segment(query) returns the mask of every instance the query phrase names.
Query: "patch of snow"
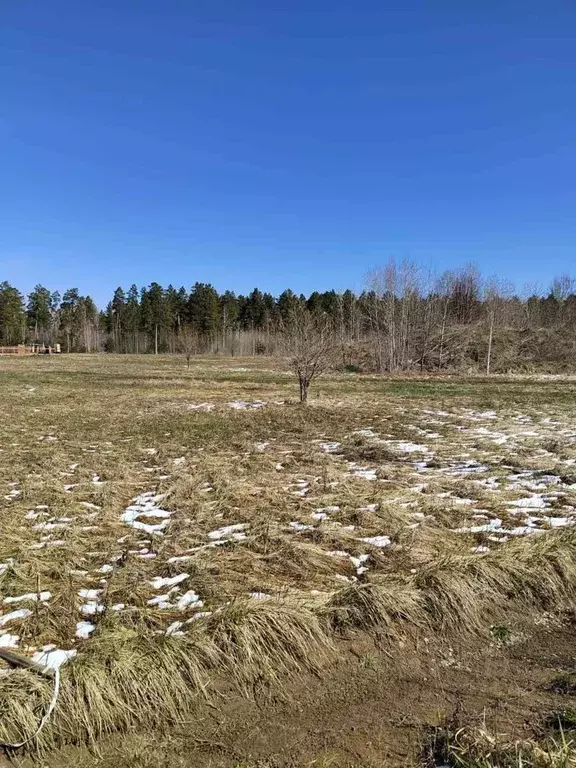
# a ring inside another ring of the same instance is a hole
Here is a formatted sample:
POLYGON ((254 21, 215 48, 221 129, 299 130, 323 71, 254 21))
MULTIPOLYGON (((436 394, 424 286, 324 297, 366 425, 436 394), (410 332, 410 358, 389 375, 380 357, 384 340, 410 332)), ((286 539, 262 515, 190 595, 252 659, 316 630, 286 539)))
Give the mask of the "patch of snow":
POLYGON ((178 600, 176 604, 177 610, 182 611, 193 605, 200 607, 202 607, 203 603, 198 596, 192 589, 182 595, 178 600))
POLYGON ((341 444, 338 442, 328 442, 326 443, 320 443, 320 448, 322 452, 329 453, 334 453, 340 448, 341 444))
POLYGON ((4 598, 3 603, 6 604, 11 604, 27 600, 30 601, 37 602, 35 601, 45 602, 51 599, 52 594, 48 591, 43 591, 39 593, 27 593, 20 596, 12 597, 8 597, 4 598))
POLYGON ((83 615, 94 615, 100 613, 104 611, 104 605, 96 601, 88 601, 82 606, 80 610, 83 615))
POLYGON ((191 618, 187 619, 186 623, 189 623, 195 621, 199 619, 210 617, 213 613, 210 611, 200 611, 193 615, 191 618))
POLYGON ((263 407, 266 403, 262 401, 258 401, 250 402, 244 401, 238 400, 240 401, 233 401, 228 403, 229 407, 236 410, 247 409, 255 409, 263 407))
POLYGON ((241 523, 237 524, 229 525, 212 531, 207 534, 208 538, 212 540, 219 540, 230 536, 238 532, 244 531, 249 527, 247 523, 241 523))
POLYGON ((354 477, 371 481, 377 481, 377 470, 374 469, 364 468, 351 469, 351 475, 354 477))
POLYGON ((77 655, 77 651, 73 649, 69 650, 54 649, 52 646, 45 646, 45 648, 50 650, 42 650, 33 654, 32 661, 41 666, 54 670, 58 669, 77 655))
POLYGON ((364 429, 356 430, 351 434, 369 438, 374 438, 378 437, 378 434, 371 429, 370 428, 366 428, 364 429))
POLYGON ((152 587, 154 589, 160 589, 167 586, 173 586, 182 582, 189 578, 189 573, 183 573, 172 577, 155 577, 148 582, 152 587))
POLYGON ((20 636, 7 633, 0 633, 0 648, 17 648, 19 643, 20 636))
POLYGON ((24 619, 32 615, 32 611, 28 609, 17 609, 17 610, 4 614, 0 615, 0 628, 11 621, 15 620, 24 619))
POLYGON ((383 535, 378 535, 378 536, 363 538, 359 540, 372 545, 379 548, 383 548, 389 546, 392 540, 387 536, 383 535))
POLYGON ((89 635, 96 629, 95 625, 88 621, 81 621, 76 624, 76 631, 75 636, 81 639, 88 639, 89 635))
POLYGON ((181 634, 179 631, 183 625, 184 625, 182 621, 175 621, 167 628, 165 634, 168 636, 176 634, 176 633, 181 634))
POLYGON ((545 509, 548 505, 545 499, 541 495, 535 494, 534 496, 513 501, 507 502, 511 506, 516 507, 524 509, 545 509))
POLYGON ((403 452, 410 453, 420 452, 421 453, 428 453, 430 449, 426 446, 409 442, 399 441, 394 443, 391 443, 392 447, 403 452))
POLYGON ((289 524, 290 527, 297 531, 311 530, 313 529, 313 525, 305 525, 298 521, 291 521, 289 524))

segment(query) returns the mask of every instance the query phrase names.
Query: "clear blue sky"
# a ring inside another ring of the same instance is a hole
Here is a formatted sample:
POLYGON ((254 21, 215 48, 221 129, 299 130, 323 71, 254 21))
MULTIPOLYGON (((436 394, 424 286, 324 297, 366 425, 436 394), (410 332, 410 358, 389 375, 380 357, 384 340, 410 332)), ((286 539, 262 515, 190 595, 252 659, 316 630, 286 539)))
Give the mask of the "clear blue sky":
POLYGON ((73 285, 103 303, 118 284, 159 282, 190 285, 198 280, 245 293, 255 285, 276 293, 289 286, 298 291, 362 286, 364 272, 393 255, 447 268, 473 259, 484 271, 517 280, 548 282, 552 274, 576 269, 576 7, 573 0, 395 0, 211 0, 1 0, 0 17, 0 276, 27 290, 38 281, 60 290, 73 285))

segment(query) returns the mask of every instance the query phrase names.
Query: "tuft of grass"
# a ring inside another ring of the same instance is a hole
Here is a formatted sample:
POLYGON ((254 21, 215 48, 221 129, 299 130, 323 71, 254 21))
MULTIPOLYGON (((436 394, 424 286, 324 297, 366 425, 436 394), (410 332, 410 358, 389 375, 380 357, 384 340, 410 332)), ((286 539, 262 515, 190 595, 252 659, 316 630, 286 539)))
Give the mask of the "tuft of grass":
POLYGON ((512 636, 512 631, 508 625, 504 624, 495 624, 490 627, 490 633, 499 645, 505 646, 510 644, 512 636))
POLYGON ((348 629, 361 629, 368 630, 377 628, 391 635, 396 635, 401 624, 422 625, 423 617, 419 593, 410 584, 392 579, 381 584, 354 584, 345 587, 334 594, 322 609, 333 628, 340 631, 348 629))
POLYGON ((422 762, 425 768, 435 768, 442 765, 452 768, 573 768, 576 764, 576 744, 562 733, 559 738, 548 738, 541 741, 530 740, 512 741, 491 733, 484 727, 468 727, 454 728, 449 725, 433 729, 423 740, 422 753, 422 762))
POLYGON ((546 719, 545 725, 549 728, 563 732, 576 730, 576 709, 572 708, 551 712, 546 719))
POLYGON ((317 616, 301 604, 269 599, 246 601, 235 601, 206 620, 206 629, 219 653, 221 661, 237 683, 243 689, 261 679, 278 682, 283 675, 305 670, 316 674, 333 653, 332 641, 324 631, 317 616))

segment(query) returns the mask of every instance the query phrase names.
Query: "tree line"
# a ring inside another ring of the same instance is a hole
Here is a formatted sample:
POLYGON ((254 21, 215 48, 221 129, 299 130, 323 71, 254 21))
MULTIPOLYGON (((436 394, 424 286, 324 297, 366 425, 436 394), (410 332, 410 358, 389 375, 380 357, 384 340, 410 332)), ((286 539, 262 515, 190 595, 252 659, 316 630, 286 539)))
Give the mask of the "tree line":
POLYGON ((197 282, 191 289, 160 286, 156 281, 145 287, 117 288, 106 307, 99 310, 92 298, 71 287, 61 295, 39 284, 26 296, 7 282, 0 283, 0 344, 43 343, 53 345, 59 342, 64 352, 182 353, 189 357, 199 353, 242 355, 251 354, 272 354, 281 349, 281 337, 296 312, 304 312, 330 330, 340 351, 341 364, 379 371, 451 369, 464 366, 497 367, 515 366, 515 362, 561 362, 570 359, 576 328, 576 281, 567 274, 554 279, 546 292, 528 288, 521 291, 495 278, 483 278, 476 267, 469 265, 437 275, 428 274, 409 261, 392 260, 368 275, 363 292, 315 291, 307 296, 286 289, 278 297, 256 288, 246 296, 228 290, 220 293, 210 284, 197 282))

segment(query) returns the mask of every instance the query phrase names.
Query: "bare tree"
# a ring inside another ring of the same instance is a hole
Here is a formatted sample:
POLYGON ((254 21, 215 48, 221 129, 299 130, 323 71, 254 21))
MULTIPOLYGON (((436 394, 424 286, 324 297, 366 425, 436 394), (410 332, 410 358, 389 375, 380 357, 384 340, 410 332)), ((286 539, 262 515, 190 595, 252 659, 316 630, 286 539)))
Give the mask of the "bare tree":
POLYGON ((408 367, 415 349, 417 330, 417 317, 421 296, 420 290, 421 278, 418 267, 406 258, 398 263, 392 257, 385 266, 373 270, 367 277, 368 292, 366 310, 374 346, 374 352, 378 370, 382 372, 386 369, 391 372, 408 367))
POLYGON ((297 307, 290 314, 288 318, 281 326, 283 352, 288 356, 291 369, 298 379, 299 385, 299 397, 302 404, 307 404, 309 385, 319 376, 323 374, 332 364, 337 347, 333 328, 329 318, 325 316, 315 317, 304 307, 297 307))
POLYGON ((565 273, 554 278, 551 284, 550 291, 551 295, 559 301, 562 302, 566 300, 569 295, 573 294, 576 286, 576 279, 570 275, 565 273))
POLYGON ((506 311, 507 306, 513 293, 513 288, 511 284, 501 280, 496 277, 492 277, 486 283, 484 291, 484 305, 486 309, 488 322, 488 342, 486 362, 486 374, 489 375, 491 371, 494 331, 497 325, 505 321, 506 311))
POLYGON ((199 343, 198 334, 194 328, 188 325, 181 325, 178 331, 177 340, 177 349, 185 355, 188 369, 190 368, 190 360, 192 355, 196 353, 199 343))

